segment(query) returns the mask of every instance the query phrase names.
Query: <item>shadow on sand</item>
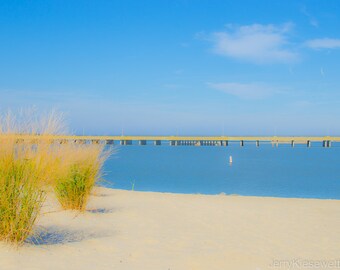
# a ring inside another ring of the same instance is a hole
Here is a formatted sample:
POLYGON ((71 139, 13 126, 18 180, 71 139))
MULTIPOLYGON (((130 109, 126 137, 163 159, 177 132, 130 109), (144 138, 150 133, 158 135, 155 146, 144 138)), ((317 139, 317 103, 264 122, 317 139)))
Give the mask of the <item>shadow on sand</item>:
POLYGON ((86 210, 86 212, 94 214, 98 214, 99 212, 99 214, 112 213, 116 210, 113 209, 101 208, 95 208, 97 209, 92 209, 86 210))
POLYGON ((104 233, 98 232, 93 232, 82 230, 73 230, 67 229, 60 227, 54 226, 50 226, 52 227, 39 228, 34 235, 28 238, 25 242, 26 244, 35 245, 53 245, 64 244, 83 241, 83 240, 90 239, 100 238, 109 235, 104 233))

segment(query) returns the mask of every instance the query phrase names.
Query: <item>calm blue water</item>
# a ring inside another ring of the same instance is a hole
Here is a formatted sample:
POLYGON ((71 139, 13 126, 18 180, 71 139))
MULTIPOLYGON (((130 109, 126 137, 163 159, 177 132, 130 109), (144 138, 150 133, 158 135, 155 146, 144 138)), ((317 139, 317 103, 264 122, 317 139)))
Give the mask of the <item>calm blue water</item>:
POLYGON ((331 148, 322 148, 320 144, 314 143, 310 149, 298 144, 294 149, 287 145, 282 145, 277 148, 270 145, 261 145, 258 149, 253 145, 246 145, 242 148, 237 144, 226 147, 210 146, 195 147, 191 146, 124 146, 116 147, 117 153, 107 161, 104 167, 106 181, 101 184, 108 187, 131 190, 134 182, 134 189, 140 191, 150 191, 184 193, 218 194, 223 192, 227 194, 286 197, 321 198, 340 199, 340 146, 333 144, 331 148), (229 155, 233 156, 233 164, 229 164, 229 155))

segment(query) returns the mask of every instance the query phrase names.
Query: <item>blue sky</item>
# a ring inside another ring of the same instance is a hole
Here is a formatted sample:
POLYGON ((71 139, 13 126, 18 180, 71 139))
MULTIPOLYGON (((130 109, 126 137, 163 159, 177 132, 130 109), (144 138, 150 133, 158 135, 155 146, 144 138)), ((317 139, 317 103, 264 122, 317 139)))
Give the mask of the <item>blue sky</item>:
POLYGON ((125 134, 218 135, 340 135, 340 4, 338 0, 316 1, 211 1, 128 1, 75 1, 24 1, 6 0, 0 2, 0 111, 35 107, 38 111, 45 112, 53 108, 64 112, 73 132, 81 134, 120 134, 123 129, 125 134))

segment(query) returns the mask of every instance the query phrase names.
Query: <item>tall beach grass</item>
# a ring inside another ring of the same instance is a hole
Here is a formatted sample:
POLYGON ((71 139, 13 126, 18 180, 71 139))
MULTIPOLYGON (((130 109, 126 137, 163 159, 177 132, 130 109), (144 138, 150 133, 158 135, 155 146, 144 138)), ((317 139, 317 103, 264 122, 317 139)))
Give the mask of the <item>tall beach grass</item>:
POLYGON ((0 143, 0 226, 0 240, 20 244, 30 235, 45 198, 45 194, 42 188, 40 177, 35 167, 36 165, 30 154, 32 154, 30 147, 26 145, 17 145, 7 140, 6 143, 0 143))
POLYGON ((111 152, 110 150, 105 150, 103 145, 98 144, 88 145, 82 144, 84 145, 65 145, 60 147, 59 164, 59 170, 56 177, 55 186, 55 193, 61 205, 64 209, 69 209, 83 211, 85 210, 91 191, 100 178, 104 161, 107 159, 111 152))
POLYGON ((65 145, 51 139, 50 135, 66 134, 66 126, 61 114, 54 112, 41 116, 34 112, 22 111, 16 114, 8 113, 0 118, 0 240, 22 245, 25 240, 34 230, 34 225, 38 217, 48 191, 54 191, 61 205, 65 209, 85 210, 90 193, 100 176, 103 163, 110 153, 104 149, 104 145, 96 145, 78 144, 71 142, 65 145), (23 140, 18 138, 23 135, 35 135, 35 140, 27 139, 23 140))

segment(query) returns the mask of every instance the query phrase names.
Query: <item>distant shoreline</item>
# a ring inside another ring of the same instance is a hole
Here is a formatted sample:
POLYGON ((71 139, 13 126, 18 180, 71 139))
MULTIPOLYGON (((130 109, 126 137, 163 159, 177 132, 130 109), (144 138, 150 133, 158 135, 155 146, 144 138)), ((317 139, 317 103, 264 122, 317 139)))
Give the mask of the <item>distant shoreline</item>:
POLYGON ((197 193, 190 193, 170 192, 155 191, 139 190, 135 190, 118 188, 102 185, 98 185, 97 188, 105 188, 111 190, 123 191, 124 193, 125 191, 129 192, 152 193, 166 194, 173 195, 187 195, 208 196, 222 196, 243 197, 257 198, 288 199, 293 199, 300 200, 298 199, 305 200, 329 200, 340 201, 340 199, 332 198, 326 198, 306 197, 286 197, 259 195, 251 195, 231 194, 225 193, 223 192, 215 194, 197 193))

